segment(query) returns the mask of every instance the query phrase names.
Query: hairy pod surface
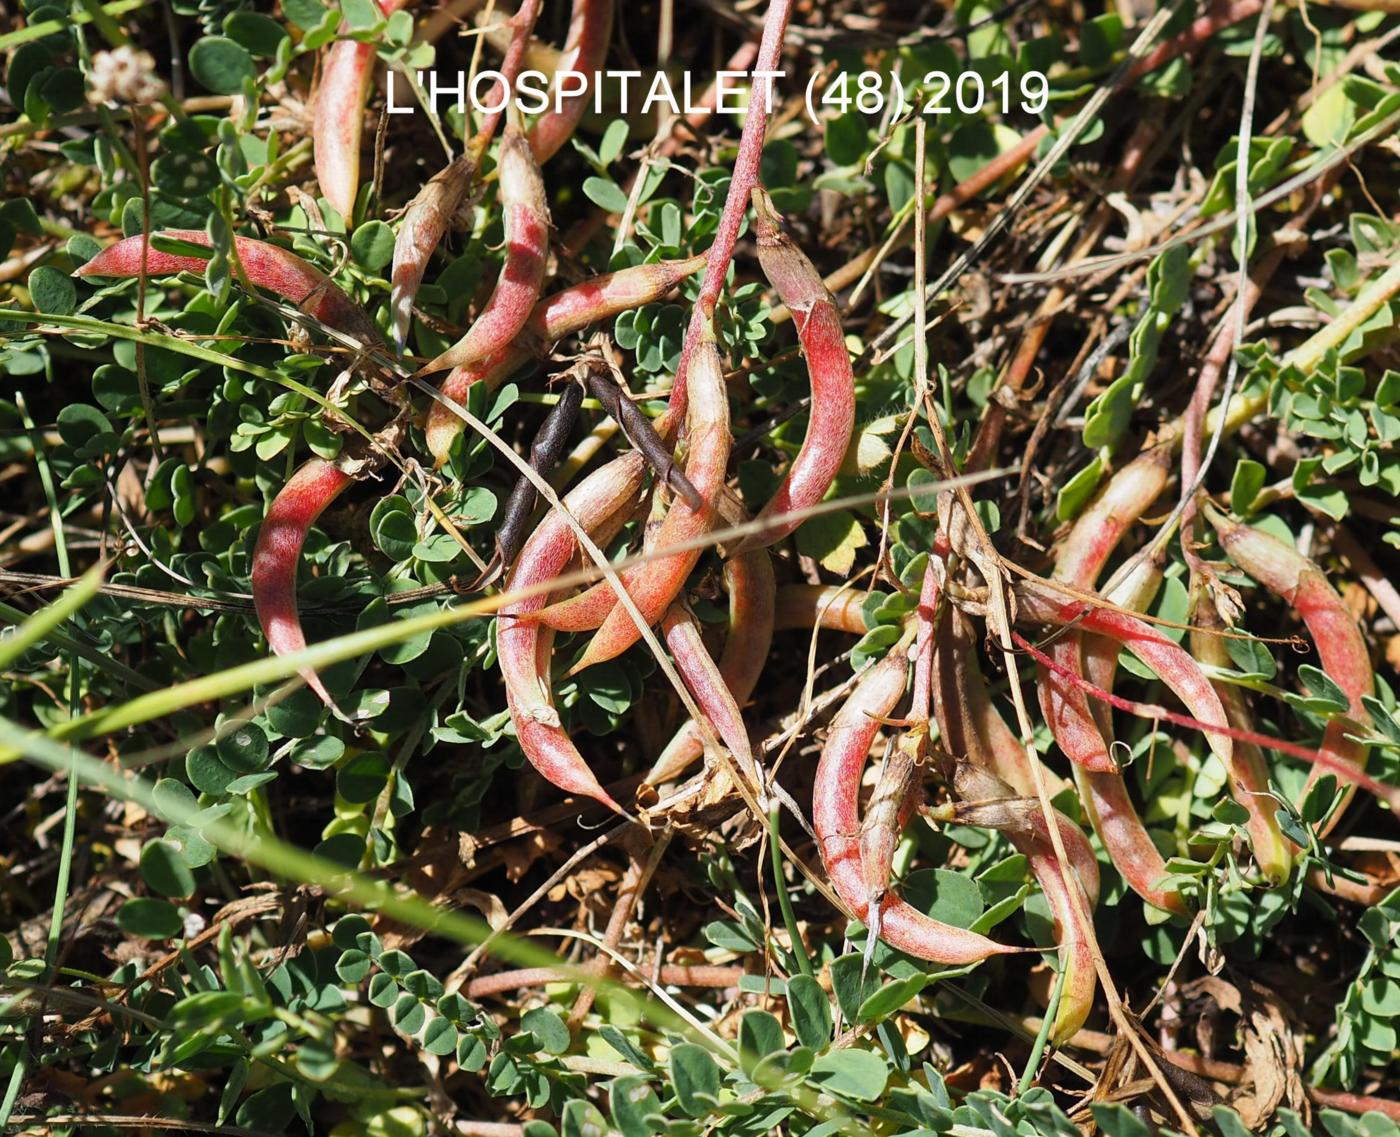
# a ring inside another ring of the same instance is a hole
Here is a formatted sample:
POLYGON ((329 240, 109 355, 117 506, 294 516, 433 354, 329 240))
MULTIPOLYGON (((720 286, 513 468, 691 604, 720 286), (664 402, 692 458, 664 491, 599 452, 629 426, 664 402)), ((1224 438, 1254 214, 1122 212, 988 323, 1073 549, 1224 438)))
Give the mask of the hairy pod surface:
MULTIPOLYGON (((1165 860, 1144 825, 1121 771, 1098 775, 1076 766, 1073 771, 1089 821, 1115 866, 1133 891, 1152 906, 1185 917, 1191 911, 1179 893, 1156 887, 1168 875, 1165 860)), ((1147 561, 1107 597, 1114 604, 1135 611, 1145 610, 1156 594, 1163 574, 1160 561, 1147 561)), ((1111 689, 1118 667, 1119 643, 1099 637, 1083 637, 1083 676, 1106 691, 1111 689)), ((1094 703, 1095 718, 1105 739, 1112 736, 1112 708, 1094 703)))
POLYGON ((539 167, 522 134, 508 127, 501 144, 498 168, 501 203, 505 221, 506 247, 502 267, 492 296, 464 336, 420 370, 421 375, 450 368, 468 368, 509 348, 530 318, 539 299, 546 265, 550 222, 544 186, 539 167))
MULTIPOLYGON (((858 797, 861 777, 881 719, 889 716, 904 692, 908 661, 897 651, 868 669, 831 724, 814 780, 812 819, 822 861, 834 890, 857 918, 870 925, 870 899, 860 854, 858 797)), ((891 946, 921 959, 952 965, 968 964, 1016 950, 979 934, 932 919, 888 891, 879 901, 880 937, 891 946)))
MULTIPOLYGON (((482 383, 492 388, 534 357, 545 354, 554 343, 591 325, 660 299, 705 264, 703 255, 683 260, 645 264, 593 278, 540 300, 514 343, 498 347, 496 351, 468 367, 454 368, 440 384, 441 393, 455 402, 464 403, 472 386, 482 383)), ((434 401, 428 412, 425 429, 428 446, 439 468, 447 462, 453 443, 466 426, 448 407, 434 401)))
MULTIPOLYGON (((278 246, 252 238, 234 237, 234 250, 249 282, 284 299, 321 323, 374 345, 382 341, 377 328, 365 310, 341 290, 328 276, 299 256, 278 246)), ((188 272, 203 276, 207 262, 204 258, 163 252, 151 247, 145 235, 136 235, 111 244, 74 272, 74 276, 132 278, 162 276, 188 272)), ((168 229, 155 234, 210 248, 212 241, 202 230, 168 229)))
POLYGON ((819 503, 831 487, 847 451, 855 421, 854 379, 837 305, 814 265, 780 227, 766 192, 756 187, 754 193, 757 222, 757 246, 761 268, 783 304, 791 311, 807 363, 811 396, 808 431, 780 486, 758 516, 763 528, 746 538, 739 548, 776 542, 794 531, 805 518, 805 511, 819 503))
MULTIPOLYGON (((604 790, 563 727, 555 706, 549 678, 549 659, 554 631, 520 616, 546 604, 549 595, 543 592, 510 603, 498 616, 497 650, 511 716, 522 751, 541 776, 566 792, 594 798, 625 817, 625 812, 604 790)), ((564 500, 564 504, 595 540, 612 519, 631 510, 643 468, 640 456, 629 452, 589 475, 564 500)), ((577 538, 565 518, 551 511, 527 541, 506 583, 507 592, 555 580, 567 567, 577 554, 577 538)))
MULTIPOLYGON (((251 581, 256 612, 270 649, 277 655, 288 655, 306 647, 296 596, 297 571, 307 532, 325 510, 354 480, 331 463, 315 457, 300 467, 277 493, 264 516, 253 554, 251 581)), ((337 708, 315 671, 304 668, 299 674, 329 708, 337 708)))
MULTIPOLYGON (((672 553, 666 550, 696 542, 713 529, 717 515, 716 507, 723 489, 731 443, 728 400, 718 348, 712 336, 703 339, 694 359, 691 411, 687 419, 689 451, 685 465, 686 476, 704 498, 706 507, 696 511, 679 498, 671 503, 654 542, 655 556, 622 574, 622 582, 647 624, 654 624, 682 590, 703 549, 699 544, 672 553)), ((573 672, 620 655, 640 639, 641 631, 626 607, 616 603, 589 643, 573 672)))
MULTIPOLYGON (((353 210, 360 183, 360 155, 365 108, 376 55, 375 45, 351 39, 338 39, 327 47, 322 55, 320 80, 312 101, 313 129, 313 164, 322 195, 345 220, 348 228, 352 227, 353 210)), ((377 0, 380 10, 386 18, 403 6, 407 0, 377 0)))
POLYGON ((528 141, 537 162, 542 166, 569 141, 590 101, 609 48, 614 17, 614 0, 574 0, 565 46, 557 65, 557 71, 574 71, 590 77, 586 92, 565 95, 561 98, 551 91, 549 107, 536 121, 528 133, 528 141))
MULTIPOLYGON (((727 633, 718 663, 719 673, 741 709, 753 693, 771 650, 773 634, 776 584, 770 555, 766 549, 756 549, 731 557, 724 565, 724 578, 729 599, 727 633)), ((676 777, 703 754, 703 739, 697 723, 689 720, 677 731, 647 775, 647 783, 658 784, 676 777)))
MULTIPOLYGON (((1366 644, 1354 617, 1317 566, 1296 550, 1257 529, 1233 521, 1208 505, 1204 511, 1229 558, 1258 582, 1295 609, 1315 644, 1324 672, 1335 682, 1349 701, 1349 715, 1336 715, 1326 725, 1321 747, 1322 752, 1359 771, 1365 770, 1369 747, 1346 736, 1361 733, 1371 719, 1360 699, 1374 693, 1374 674, 1366 644)), ((1341 803, 1321 829, 1323 837, 1337 824, 1355 792, 1355 784, 1349 784, 1341 803)), ((1315 766, 1303 790, 1304 795, 1326 771, 1315 766)))

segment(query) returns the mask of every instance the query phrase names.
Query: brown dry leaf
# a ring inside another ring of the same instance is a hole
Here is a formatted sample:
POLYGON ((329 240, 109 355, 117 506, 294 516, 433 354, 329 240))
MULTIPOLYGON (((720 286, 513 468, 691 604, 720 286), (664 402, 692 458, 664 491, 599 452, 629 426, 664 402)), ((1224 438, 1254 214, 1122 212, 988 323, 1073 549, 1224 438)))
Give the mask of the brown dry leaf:
POLYGON ((1385 661, 1394 670, 1400 670, 1400 635, 1394 635, 1387 638, 1385 645, 1385 661))
POLYGON ((567 895, 583 902, 599 895, 611 896, 622 875, 621 870, 606 864, 585 867, 572 875, 549 891, 550 901, 557 902, 567 895))
POLYGON ((508 913, 503 903, 497 895, 479 889, 463 888, 456 893, 457 900, 476 909, 481 913, 493 930, 498 930, 504 926, 508 919, 508 913))
POLYGON ((1205 976, 1188 985, 1185 992, 1190 996, 1208 995, 1221 1010, 1236 1016, 1240 1043, 1245 1055, 1244 1068, 1246 1079, 1228 1101, 1251 1130, 1262 1129, 1280 1107, 1305 1111, 1307 1099, 1301 1073, 1304 1056, 1303 1039, 1279 997, 1269 989, 1248 980, 1245 991, 1217 977, 1205 976))
POLYGON ((761 828, 749 812, 727 771, 707 756, 705 768, 649 810, 645 810, 642 820, 650 827, 669 826, 685 839, 703 844, 719 838, 736 854, 749 847, 761 837, 761 828))
POLYGON ((563 840, 553 831, 538 829, 524 835, 521 839, 503 844, 499 850, 499 855, 505 869, 508 880, 512 883, 519 882, 539 859, 559 849, 563 840))

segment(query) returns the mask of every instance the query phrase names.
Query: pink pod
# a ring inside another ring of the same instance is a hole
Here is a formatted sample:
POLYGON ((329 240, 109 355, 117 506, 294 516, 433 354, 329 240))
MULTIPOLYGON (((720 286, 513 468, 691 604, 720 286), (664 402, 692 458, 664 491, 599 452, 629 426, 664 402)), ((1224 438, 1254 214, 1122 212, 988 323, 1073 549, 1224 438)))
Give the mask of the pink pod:
MULTIPOLYGON (((253 554, 251 581, 256 611, 270 649, 277 655, 288 655, 306 647, 297 604, 296 576, 307 532, 330 503, 354 480, 331 463, 314 457, 301 466, 277 493, 263 520, 253 554)), ((298 673, 330 709, 339 710, 314 671, 306 668, 298 673)))

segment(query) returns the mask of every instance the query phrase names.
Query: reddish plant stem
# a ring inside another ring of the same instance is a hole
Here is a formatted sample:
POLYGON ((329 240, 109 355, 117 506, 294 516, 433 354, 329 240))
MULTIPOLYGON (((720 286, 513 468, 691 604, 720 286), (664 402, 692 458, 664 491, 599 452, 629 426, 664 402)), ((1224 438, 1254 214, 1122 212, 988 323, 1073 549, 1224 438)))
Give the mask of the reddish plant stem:
MULTIPOLYGON (((688 110, 684 117, 673 119, 665 134, 655 146, 655 156, 662 159, 672 156, 680 147, 683 142, 677 128, 683 122, 697 130, 711 118, 718 103, 720 86, 717 81, 711 83, 688 110)), ((611 214, 609 210, 600 206, 594 208, 590 214, 570 228, 561 243, 567 255, 577 255, 597 234, 611 214)), ((749 41, 739 47, 724 66, 723 71, 746 73, 754 63, 758 48, 757 43, 749 41)), ((623 187, 623 193, 630 199, 642 172, 637 169, 623 187)))
MULTIPOLYGON (((1157 705, 1138 702, 1115 695, 1088 682, 1080 676, 1066 676, 1093 697, 1141 718, 1170 722, 1215 737, 1251 742, 1267 749, 1275 749, 1313 764, 1316 769, 1336 774, 1341 778, 1352 781, 1396 809, 1400 809, 1400 787, 1389 786, 1353 769, 1324 750, 1311 750, 1306 747, 1250 730, 1235 728, 1223 723, 1207 721, 1157 705)), ((1059 666, 1019 633, 1012 632, 1014 642, 1039 662, 1053 670, 1059 666)), ((1111 635, 1132 648, 1127 640, 1109 631, 1090 616, 1083 616, 1085 628, 1111 635)), ((1057 622, 1064 624, 1078 617, 1071 615, 1057 622)))
MULTIPOLYGON (((1175 58, 1193 52, 1220 31, 1249 19, 1262 10, 1264 0, 1216 0, 1210 11, 1197 18, 1186 30, 1148 54, 1130 70, 1124 82, 1125 87, 1175 58)), ((1031 159, 1050 129, 1043 124, 1029 132, 1014 145, 991 160, 967 179, 934 201, 927 214, 927 223, 933 225, 1031 159)), ((859 279, 875 262, 880 250, 873 248, 826 277, 824 282, 833 293, 839 293, 859 279)), ((912 242, 912 232, 908 228, 893 247, 901 247, 912 242)), ((787 318, 786 313, 775 312, 771 317, 775 323, 787 318)))
POLYGON ((657 428, 665 439, 686 420, 688 369, 706 328, 713 329, 715 310, 728 273, 753 188, 758 182, 762 152, 774 89, 773 73, 778 71, 792 0, 769 0, 754 72, 749 104, 723 210, 707 259, 705 271, 689 325, 667 410, 657 428))

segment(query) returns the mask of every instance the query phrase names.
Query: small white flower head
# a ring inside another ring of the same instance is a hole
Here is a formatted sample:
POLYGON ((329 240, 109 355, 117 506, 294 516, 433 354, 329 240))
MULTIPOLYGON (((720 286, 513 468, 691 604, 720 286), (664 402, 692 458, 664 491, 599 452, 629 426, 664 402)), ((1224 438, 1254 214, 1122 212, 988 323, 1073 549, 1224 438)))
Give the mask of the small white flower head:
POLYGON ((166 89, 156 72, 155 60, 149 53, 127 44, 114 49, 96 52, 93 57, 91 71, 88 78, 88 100, 92 105, 119 104, 146 105, 157 102, 166 89))

